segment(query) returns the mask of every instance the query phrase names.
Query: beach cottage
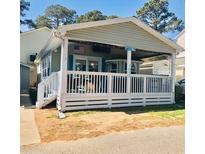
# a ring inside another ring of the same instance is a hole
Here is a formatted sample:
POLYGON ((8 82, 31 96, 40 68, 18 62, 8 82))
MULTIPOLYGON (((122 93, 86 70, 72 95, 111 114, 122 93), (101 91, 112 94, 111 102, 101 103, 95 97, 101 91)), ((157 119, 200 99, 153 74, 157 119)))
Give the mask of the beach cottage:
POLYGON ((175 81, 175 59, 176 53, 183 51, 183 48, 143 23, 135 17, 129 17, 127 18, 119 18, 106 20, 60 26, 58 29, 52 31, 52 34, 47 42, 36 58, 35 63, 40 66, 41 77, 41 81, 38 85, 38 97, 37 106, 41 108, 51 102, 56 100, 56 107, 61 111, 97 108, 105 108, 152 105, 169 104, 174 103, 175 81), (145 75, 139 73, 139 67, 143 62, 143 58, 166 55, 170 58, 170 75, 145 75))

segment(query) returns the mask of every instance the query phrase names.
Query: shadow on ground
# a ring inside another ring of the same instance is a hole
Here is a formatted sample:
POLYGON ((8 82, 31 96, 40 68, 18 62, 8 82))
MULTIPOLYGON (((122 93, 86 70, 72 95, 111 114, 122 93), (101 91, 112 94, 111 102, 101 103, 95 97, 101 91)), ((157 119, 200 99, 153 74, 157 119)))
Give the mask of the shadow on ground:
MULTIPOLYGON (((87 111, 87 112, 91 111, 96 112, 94 111, 98 112, 96 111, 105 112, 123 112, 127 114, 137 114, 151 112, 169 111, 174 111, 184 109, 186 108, 184 106, 172 104, 173 105, 157 105, 159 106, 155 105, 142 107, 139 106, 135 107, 124 107, 120 108, 104 109, 88 109, 82 111, 84 112, 87 111)), ((76 111, 68 111, 64 113, 66 113, 79 112, 83 110, 74 110, 76 111)), ((55 107, 50 106, 49 108, 53 108, 55 107)), ((48 107, 46 107, 47 108, 48 110, 48 107)))
POLYGON ((153 112, 168 111, 174 111, 180 109, 184 109, 184 107, 180 107, 175 105, 163 105, 159 106, 152 106, 138 107, 140 106, 136 107, 127 107, 121 108, 105 109, 98 109, 95 111, 103 111, 107 112, 105 111, 118 112, 125 112, 127 114, 136 114, 140 113, 153 112))
MULTIPOLYGON (((109 109, 86 109, 82 110, 68 111, 64 112, 67 113, 78 112, 83 111, 81 112, 87 111, 87 112, 91 111, 96 112, 94 111, 98 112, 96 111, 105 112, 123 112, 127 114, 137 114, 151 112, 169 111, 174 111, 178 110, 185 109, 185 104, 183 103, 175 103, 177 104, 165 105, 153 105, 147 106, 143 107, 145 106, 128 107, 115 108, 109 109)), ((42 109, 52 109, 56 108, 56 102, 54 101, 51 103, 42 109)))
MULTIPOLYGON (((174 111, 178 110, 185 109, 185 105, 180 103, 175 103, 177 104, 165 105, 153 105, 147 106, 143 107, 145 106, 128 107, 115 108, 109 109, 88 109, 82 110, 68 111, 64 112, 66 113, 70 112, 73 113, 71 112, 89 111, 98 112, 96 111, 105 112, 125 112, 127 114, 137 114, 149 112, 153 112, 168 111, 174 111)), ((56 102, 54 101, 51 103, 42 109, 52 109, 56 108, 56 102)))
POLYGON ((30 98, 29 94, 20 94, 20 106, 25 108, 26 109, 31 109, 35 108, 35 104, 32 104, 31 98, 30 98))

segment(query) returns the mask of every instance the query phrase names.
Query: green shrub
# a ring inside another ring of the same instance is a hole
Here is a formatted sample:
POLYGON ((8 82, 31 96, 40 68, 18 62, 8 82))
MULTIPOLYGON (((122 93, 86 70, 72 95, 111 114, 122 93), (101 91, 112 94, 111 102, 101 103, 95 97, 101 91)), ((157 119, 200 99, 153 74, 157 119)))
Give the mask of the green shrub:
POLYGON ((183 87, 179 85, 176 85, 175 88, 175 102, 178 103, 185 103, 185 95, 183 93, 183 87))
POLYGON ((30 87, 29 92, 30 98, 32 105, 35 105, 37 100, 37 90, 35 89, 31 89, 30 87))

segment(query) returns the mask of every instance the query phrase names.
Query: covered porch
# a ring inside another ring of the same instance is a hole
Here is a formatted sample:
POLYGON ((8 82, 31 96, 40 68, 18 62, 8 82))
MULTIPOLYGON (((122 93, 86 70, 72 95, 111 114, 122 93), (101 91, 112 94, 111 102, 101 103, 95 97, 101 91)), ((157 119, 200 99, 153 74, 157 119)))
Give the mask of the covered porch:
MULTIPOLYGON (((117 23, 113 23, 110 25, 95 25, 95 28, 87 27, 78 27, 78 29, 74 26, 64 26, 60 28, 61 33, 54 33, 54 39, 50 42, 60 42, 60 50, 56 52, 57 44, 55 49, 51 49, 47 50, 47 53, 53 53, 50 59, 54 61, 47 61, 47 65, 52 66, 43 74, 47 74, 38 86, 38 101, 40 108, 51 101, 56 99, 57 108, 62 111, 98 108, 104 108, 151 105, 168 104, 174 103, 175 71, 175 60, 176 50, 147 32, 145 30, 141 29, 129 21, 120 21, 113 19, 117 23), (161 55, 165 55, 170 64, 170 70, 168 74, 148 75, 139 73, 139 68, 142 63, 144 58, 160 56, 161 55), (53 60, 52 56, 57 54, 55 53, 59 52, 59 60, 53 60), (52 72, 52 67, 54 62, 59 68, 52 72), (140 33, 142 37, 138 37, 140 33), (152 45, 149 45, 149 40, 152 45)), ((44 59, 49 54, 44 54, 44 59)), ((80 25, 85 26, 85 24, 77 24, 80 25)))
MULTIPOLYGON (((114 48, 119 52, 115 54, 111 51, 112 55, 106 56, 106 54, 98 53, 93 52, 90 46, 95 45, 96 47, 96 43, 88 42, 84 42, 68 41, 67 60, 63 62, 66 67, 63 76, 61 76, 61 70, 52 73, 43 79, 39 86, 38 96, 43 98, 47 99, 47 103, 44 102, 44 106, 51 101, 57 99, 58 108, 66 110, 73 110, 97 108, 109 108, 116 107, 137 106, 141 106, 161 104, 169 104, 173 103, 173 78, 171 72, 174 68, 170 66, 170 74, 164 75, 154 75, 140 74, 139 68, 142 63, 144 58, 160 56, 161 55, 166 55, 169 59, 170 65, 173 59, 171 54, 163 53, 159 53, 137 50, 133 48, 123 47, 119 47, 110 45, 100 44, 101 47, 114 48), (80 48, 84 47, 88 49, 80 53, 75 53, 74 49, 77 45, 80 48), (63 78, 62 88, 65 90, 64 94, 60 93, 60 77, 64 77, 63 78)), ((63 60, 62 49, 59 53, 61 58, 58 63, 62 64, 63 60)), ((60 48, 63 49, 64 45, 60 48)))
MULTIPOLYGON (((65 85, 66 93, 63 98, 65 102, 64 108, 67 110, 80 109, 101 108, 105 108, 133 106, 141 106, 159 104, 170 104, 174 102, 173 97, 173 87, 172 83, 173 79, 170 69, 170 74, 164 75, 153 75, 139 74, 139 68, 141 63, 143 63, 142 59, 144 58, 162 55, 166 54, 170 61, 172 56, 171 54, 150 52, 148 51, 137 50, 133 48, 129 47, 121 47, 99 44, 105 48, 106 47, 116 48, 118 51, 117 55, 113 54, 106 58, 100 61, 100 53, 97 53, 95 59, 92 52, 89 52, 90 56, 80 56, 74 55, 73 64, 73 69, 66 71, 67 80, 65 85), (92 59, 89 62, 89 57, 92 59), (88 59, 87 61, 84 59, 88 59)), ((90 45, 96 44, 89 42, 90 45)), ((86 42, 81 42, 82 44, 86 42)))

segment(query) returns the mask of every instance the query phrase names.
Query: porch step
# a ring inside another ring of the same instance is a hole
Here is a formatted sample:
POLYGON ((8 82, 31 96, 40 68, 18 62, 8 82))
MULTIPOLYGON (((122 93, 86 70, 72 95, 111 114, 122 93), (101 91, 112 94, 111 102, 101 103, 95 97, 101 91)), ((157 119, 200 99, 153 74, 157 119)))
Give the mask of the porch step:
POLYGON ((44 98, 41 102, 37 102, 36 105, 37 108, 41 108, 46 106, 52 102, 57 98, 57 95, 50 95, 46 98, 44 98))

